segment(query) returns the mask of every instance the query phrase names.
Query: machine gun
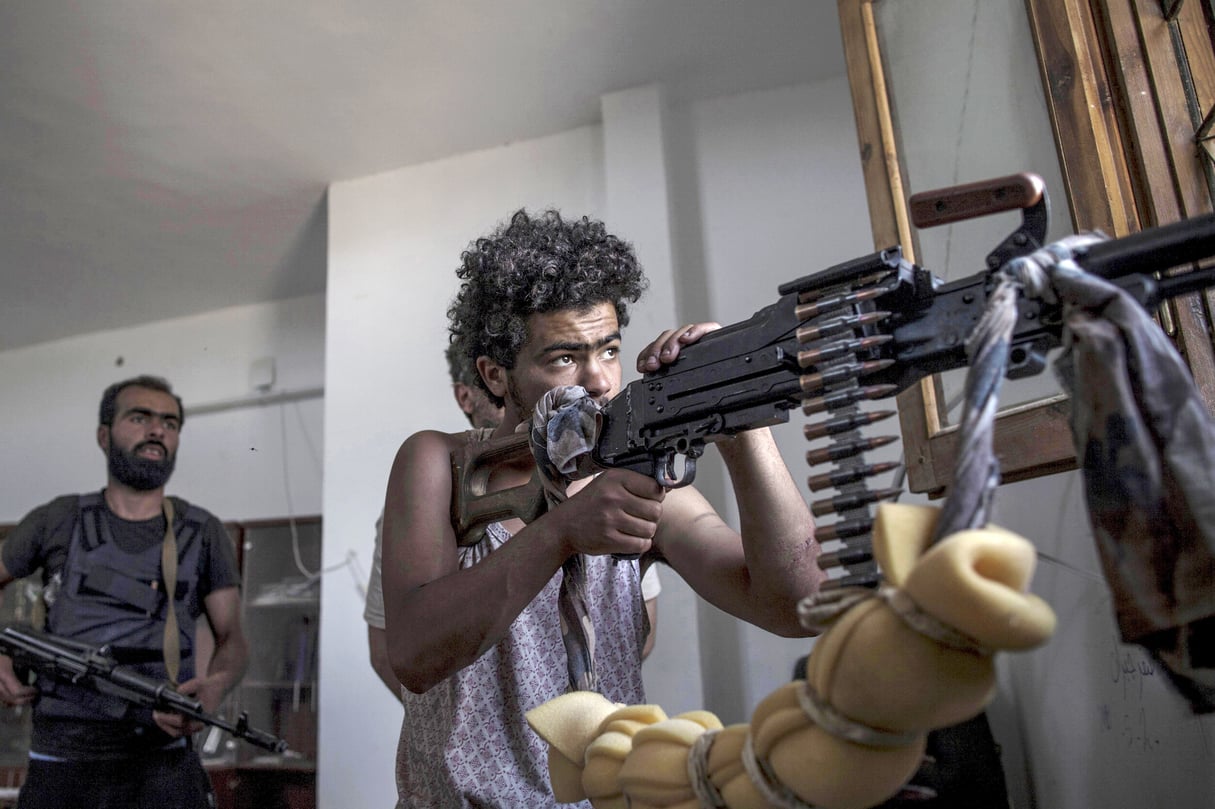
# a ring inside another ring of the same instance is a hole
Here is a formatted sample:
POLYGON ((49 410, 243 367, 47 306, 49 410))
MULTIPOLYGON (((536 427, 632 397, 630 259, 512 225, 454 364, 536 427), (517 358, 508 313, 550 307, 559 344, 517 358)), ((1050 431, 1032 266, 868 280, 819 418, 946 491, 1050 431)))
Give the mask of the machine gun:
MULTIPOLYGON (((707 444, 747 429, 784 423, 799 404, 807 415, 830 411, 832 418, 805 427, 806 438, 836 437, 834 445, 808 453, 809 463, 841 462, 837 470, 810 478, 811 490, 835 486, 844 494, 814 506, 815 515, 831 512, 845 516, 893 494, 896 490, 869 491, 856 483, 896 466, 855 462, 862 453, 896 438, 860 439, 858 429, 895 412, 861 413, 856 403, 892 396, 930 374, 967 366, 965 342, 984 312, 999 267, 1044 245, 1050 209, 1043 181, 1034 175, 1024 174, 919 194, 909 200, 915 225, 928 227, 1021 208, 1022 224, 986 257, 987 270, 949 284, 905 259, 898 245, 783 284, 778 299, 748 319, 717 330, 681 350, 678 360, 627 385, 603 410, 603 428, 591 456, 599 466, 629 468, 651 476, 666 488, 684 486, 695 478, 695 463, 707 444), (683 457, 682 474, 675 465, 683 457)), ((1215 256, 1215 215, 1208 215, 1093 244, 1075 259, 1084 270, 1115 282, 1147 308, 1171 297, 1215 285, 1215 268, 1207 267, 1173 275, 1166 271, 1215 256)), ((486 493, 487 474, 494 465, 528 452, 526 433, 471 445, 452 456, 453 490, 452 519, 461 545, 476 543, 486 523, 514 516, 530 522, 545 511, 537 475, 523 487, 486 493)), ((1010 349, 1008 377, 1030 376, 1044 369, 1046 352, 1062 343, 1063 318, 1061 308, 1022 298, 1010 349)), ((820 528, 819 539, 867 535, 872 523, 862 516, 820 528)))
POLYGON ((0 630, 0 653, 12 658, 15 666, 32 670, 44 676, 82 686, 102 694, 116 697, 129 703, 162 711, 172 711, 231 733, 234 737, 275 753, 282 753, 288 748, 285 741, 268 733, 249 727, 247 714, 242 713, 235 723, 207 713, 200 701, 177 692, 171 683, 142 675, 117 662, 107 647, 96 648, 70 640, 54 637, 32 629, 7 626, 0 630))

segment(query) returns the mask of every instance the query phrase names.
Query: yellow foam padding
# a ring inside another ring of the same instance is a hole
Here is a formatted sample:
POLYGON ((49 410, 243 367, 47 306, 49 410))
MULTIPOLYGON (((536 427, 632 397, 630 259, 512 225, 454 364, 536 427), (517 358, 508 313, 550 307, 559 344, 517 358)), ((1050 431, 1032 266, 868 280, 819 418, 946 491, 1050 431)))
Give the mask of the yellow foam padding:
POLYGON ((632 749, 634 736, 644 728, 667 719, 665 712, 657 705, 620 706, 602 720, 594 738, 586 748, 581 776, 581 790, 596 809, 614 809, 628 805, 617 777, 621 768, 632 749))
POLYGON ((554 746, 549 746, 547 759, 550 785, 556 801, 560 803, 573 803, 587 798, 582 786, 583 768, 566 757, 554 746))
POLYGON ((745 772, 741 759, 742 748, 749 731, 749 724, 731 724, 715 736, 706 761, 709 778, 730 809, 769 809, 769 805, 754 786, 745 772))
POLYGON ((601 796, 591 800, 591 804, 594 809, 633 809, 629 803, 627 797, 621 793, 613 796, 601 796))
POLYGON ((790 732, 775 742, 767 758, 775 777, 808 804, 823 809, 864 809, 882 802, 894 795, 913 777, 923 757, 926 736, 921 736, 912 744, 895 748, 876 748, 864 746, 841 740, 812 724, 790 732))
POLYGON ((560 696, 526 712, 525 719, 534 731, 549 744, 548 759, 550 784, 558 802, 567 803, 586 798, 581 783, 584 758, 586 749, 606 717, 619 707, 597 692, 575 691, 560 696))
POLYGON ((796 688, 800 687, 798 681, 792 681, 782 685, 762 700, 757 706, 751 717, 751 726, 762 725, 769 715, 797 704, 796 688))
POLYGON ((588 746, 585 763, 581 775, 581 787, 587 798, 591 798, 596 807, 600 806, 599 800, 617 797, 624 799, 617 778, 621 766, 632 748, 632 737, 616 730, 599 736, 588 746))
POLYGON ((723 726, 719 718, 712 712, 705 710, 694 710, 679 714, 674 718, 685 719, 699 724, 707 730, 720 730, 723 726))
POLYGON ((603 723, 600 728, 600 732, 611 730, 614 724, 624 722, 632 722, 637 723, 638 727, 647 726, 668 719, 667 714, 660 706, 651 704, 641 704, 619 706, 603 719, 603 723))
POLYGON ((697 798, 693 797, 680 801, 664 800, 658 803, 649 803, 645 801, 629 798, 630 802, 627 805, 627 809, 704 809, 697 798))
POLYGON ((633 802, 628 804, 628 809, 704 809, 697 798, 692 798, 678 803, 645 803, 640 800, 633 800, 633 802))
POLYGON ((695 799, 688 775, 688 752, 693 743, 708 730, 719 730, 722 726, 716 716, 707 711, 700 710, 686 713, 642 729, 633 737, 633 749, 619 771, 618 780, 623 791, 631 800, 633 806, 644 805, 668 809, 695 799))
POLYGON ((595 735, 603 721, 620 707, 597 692, 587 691, 574 691, 562 695, 546 702, 526 712, 525 717, 530 727, 551 746, 556 748, 571 761, 581 762, 587 745, 595 735))
POLYGON ((842 740, 816 726, 808 719, 798 703, 797 690, 803 683, 796 681, 780 688, 760 703, 752 717, 751 733, 756 756, 768 762, 778 781, 793 791, 806 803, 824 809, 862 809, 878 803, 896 793, 914 774, 923 756, 925 736, 920 734, 912 743, 896 748, 874 748, 842 740))
POLYGON ((1039 645, 1051 636, 1056 625, 1056 617, 1048 604, 1028 591, 1036 560, 1034 546, 1028 540, 1004 529, 989 527, 958 532, 942 539, 928 550, 908 576, 903 589, 924 611, 993 649, 1022 650, 1039 645))
POLYGON ((880 503, 877 510, 872 535, 873 554, 881 568, 883 576, 887 582, 895 586, 901 586, 909 573, 932 541, 941 510, 934 506, 912 504, 880 503))
POLYGON ((845 716, 867 726, 888 731, 923 731, 964 721, 978 713, 994 695, 995 673, 993 657, 949 648, 915 631, 884 602, 873 598, 850 609, 818 639, 807 661, 807 680, 821 699, 845 716))

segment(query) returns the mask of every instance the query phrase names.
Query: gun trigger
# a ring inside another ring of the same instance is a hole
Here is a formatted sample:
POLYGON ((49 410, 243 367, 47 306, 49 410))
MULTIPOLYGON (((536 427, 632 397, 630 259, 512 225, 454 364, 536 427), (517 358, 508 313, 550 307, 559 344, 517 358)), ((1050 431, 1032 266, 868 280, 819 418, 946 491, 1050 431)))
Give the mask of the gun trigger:
POLYGON ((655 468, 654 477, 657 482, 666 489, 671 489, 683 487, 692 483, 695 477, 696 465, 696 456, 691 454, 685 456, 683 473, 682 477, 676 477, 674 466, 676 452, 669 450, 664 454, 662 464, 655 468))

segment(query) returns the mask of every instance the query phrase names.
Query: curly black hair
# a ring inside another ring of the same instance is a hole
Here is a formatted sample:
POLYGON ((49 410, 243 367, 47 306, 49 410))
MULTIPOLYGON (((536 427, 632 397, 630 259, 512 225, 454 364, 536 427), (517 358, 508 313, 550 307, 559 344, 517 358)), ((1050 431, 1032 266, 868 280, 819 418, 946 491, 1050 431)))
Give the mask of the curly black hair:
POLYGON ((470 386, 476 386, 475 378, 477 374, 476 370, 458 350, 454 343, 449 345, 445 351, 445 356, 452 384, 462 384, 470 386))
MULTIPOLYGON (((638 301, 648 284, 630 244, 608 233, 603 223, 585 217, 567 222, 556 209, 534 216, 521 209, 489 236, 476 240, 462 255, 457 274, 463 283, 448 310, 450 339, 455 351, 466 358, 471 366, 483 354, 506 369, 514 368, 518 353, 527 339, 526 325, 529 315, 566 310, 584 311, 605 302, 613 303, 620 327, 628 325, 628 304, 638 301)), ((505 401, 488 390, 478 373, 475 381, 498 407, 505 401)))

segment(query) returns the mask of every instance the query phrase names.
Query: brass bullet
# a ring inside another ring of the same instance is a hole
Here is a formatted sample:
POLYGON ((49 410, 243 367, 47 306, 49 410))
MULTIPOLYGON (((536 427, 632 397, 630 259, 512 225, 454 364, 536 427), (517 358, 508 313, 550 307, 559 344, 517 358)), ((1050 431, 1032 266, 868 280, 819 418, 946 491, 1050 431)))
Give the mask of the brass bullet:
POLYGON ((821 412, 835 410, 865 400, 872 400, 884 398, 896 392, 897 386, 892 384, 855 387, 832 392, 815 398, 803 400, 802 409, 806 415, 811 415, 821 412))
POLYGON ((857 455, 867 451, 887 445, 897 440, 897 436, 879 436, 871 438, 859 439, 854 441, 837 443, 826 447, 808 451, 806 457, 807 463, 812 466, 839 460, 857 455))
POLYGON ((818 491, 825 488, 832 487, 836 488, 893 470, 901 465, 897 462, 885 462, 881 463, 865 465, 851 469, 838 469, 808 478, 808 486, 811 491, 818 491))
POLYGON ((890 410, 885 410, 850 415, 827 420, 804 426, 804 434, 807 440, 813 440, 830 435, 834 435, 881 421, 895 415, 898 411, 890 410))
POLYGON ((863 327, 882 321, 892 314, 888 311, 876 311, 860 314, 846 315, 823 322, 817 325, 798 329, 796 335, 799 342, 803 344, 826 338, 850 329, 863 327))

